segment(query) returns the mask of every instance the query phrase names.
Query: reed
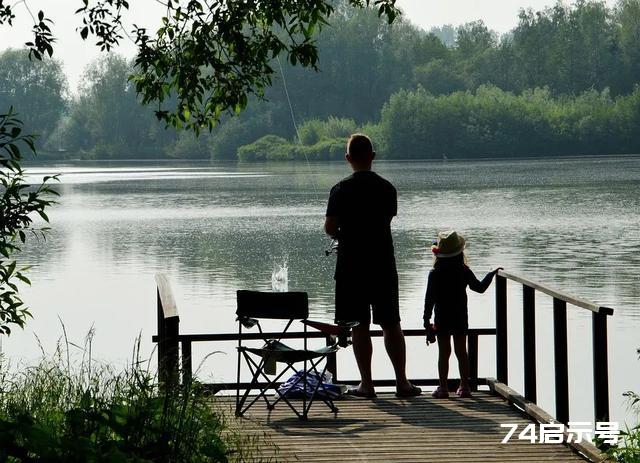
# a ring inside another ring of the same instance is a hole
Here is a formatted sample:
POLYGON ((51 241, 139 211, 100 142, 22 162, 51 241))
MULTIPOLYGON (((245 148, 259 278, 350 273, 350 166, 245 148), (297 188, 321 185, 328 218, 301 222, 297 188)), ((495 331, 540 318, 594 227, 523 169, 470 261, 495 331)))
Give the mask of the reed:
POLYGON ((160 388, 150 367, 150 359, 140 359, 140 339, 136 343, 130 364, 120 369, 93 360, 91 356, 91 332, 81 349, 82 355, 78 359, 71 350, 77 346, 63 339, 53 355, 44 355, 36 365, 11 370, 6 359, 0 359, 0 462, 240 462, 277 461, 277 449, 258 428, 249 429, 230 416, 225 408, 196 381, 170 390, 160 388))

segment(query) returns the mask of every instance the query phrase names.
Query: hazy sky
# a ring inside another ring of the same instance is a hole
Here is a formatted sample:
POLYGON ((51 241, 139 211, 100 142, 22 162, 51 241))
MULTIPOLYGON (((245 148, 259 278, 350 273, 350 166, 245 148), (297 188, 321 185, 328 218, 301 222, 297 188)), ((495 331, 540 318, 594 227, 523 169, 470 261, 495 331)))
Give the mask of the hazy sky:
MULTIPOLYGON (((406 18, 425 29, 445 24, 457 25, 474 20, 481 19, 492 29, 503 33, 516 26, 518 9, 531 7, 537 10, 555 3, 555 0, 398 0, 398 5, 404 10, 406 18)), ((73 13, 81 4, 81 0, 27 0, 30 9, 35 14, 42 8, 54 22, 54 33, 58 40, 55 50, 55 56, 63 61, 71 89, 75 88, 85 66, 100 53, 97 48, 80 40, 76 30, 81 21, 73 13)), ((12 28, 0 25, 0 50, 11 47, 20 47, 31 38, 30 33, 32 21, 23 4, 18 4, 16 8, 17 19, 12 28)), ((148 27, 152 30, 157 27, 157 19, 162 12, 162 6, 153 0, 133 0, 126 18, 129 24, 135 24, 148 27)), ((135 47, 125 38, 118 52, 132 57, 135 47)), ((613 5, 616 0, 607 0, 608 4, 613 5)))

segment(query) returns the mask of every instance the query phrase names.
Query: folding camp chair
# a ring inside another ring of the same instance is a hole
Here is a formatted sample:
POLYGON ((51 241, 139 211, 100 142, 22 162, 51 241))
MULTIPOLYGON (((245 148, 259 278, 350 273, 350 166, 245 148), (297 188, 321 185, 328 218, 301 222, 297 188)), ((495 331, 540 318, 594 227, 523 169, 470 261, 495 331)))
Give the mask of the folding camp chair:
POLYGON ((321 362, 338 350, 340 346, 347 346, 351 328, 356 324, 340 326, 308 321, 308 298, 305 292, 286 292, 276 293, 239 290, 237 294, 237 318, 239 326, 236 415, 241 416, 253 405, 261 399, 266 403, 267 409, 271 410, 281 401, 287 404, 300 419, 306 419, 311 406, 316 399, 322 400, 332 412, 337 413, 338 409, 334 404, 323 381, 327 367, 326 361, 323 368, 319 369, 321 362), (301 320, 304 326, 304 349, 294 349, 281 342, 282 337, 287 337, 287 331, 295 320, 301 320), (311 351, 307 345, 307 326, 318 329, 331 337, 334 343, 311 351), (278 334, 279 339, 268 339, 274 333, 265 333, 261 327, 259 319, 278 319, 286 322, 284 330, 278 334), (264 345, 259 348, 242 346, 242 333, 243 327, 247 329, 257 327, 264 345), (275 387, 287 371, 296 372, 294 364, 304 363, 302 372, 289 382, 289 388, 283 391, 275 387), (252 375, 251 382, 241 396, 240 391, 241 357, 244 359, 252 375), (297 409, 292 402, 290 393, 297 385, 302 391, 302 410, 297 409), (276 375, 276 363, 284 364, 285 368, 276 375), (276 395, 270 400, 266 393, 271 389, 275 389, 276 395), (251 390, 259 390, 258 395, 250 397, 251 390), (274 375, 272 379, 267 375, 274 375))

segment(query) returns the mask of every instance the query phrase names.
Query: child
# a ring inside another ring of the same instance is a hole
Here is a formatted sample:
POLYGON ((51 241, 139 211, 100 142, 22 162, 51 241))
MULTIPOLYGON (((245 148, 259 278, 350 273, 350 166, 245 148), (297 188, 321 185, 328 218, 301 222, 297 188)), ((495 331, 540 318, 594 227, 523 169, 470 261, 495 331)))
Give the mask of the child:
POLYGON ((480 294, 487 290, 499 268, 487 274, 482 281, 478 281, 474 274, 466 264, 466 258, 464 253, 465 239, 454 231, 439 232, 437 243, 431 248, 434 255, 434 267, 429 273, 424 309, 424 324, 429 338, 434 329, 430 322, 431 316, 435 305, 435 328, 439 350, 438 368, 440 385, 431 395, 436 398, 447 398, 449 394, 447 385, 448 379, 449 358, 451 353, 450 339, 453 335, 455 353, 459 363, 460 379, 460 386, 457 391, 458 396, 465 398, 472 397, 469 385, 469 363, 466 348, 466 337, 468 330, 467 298, 466 287, 480 294))

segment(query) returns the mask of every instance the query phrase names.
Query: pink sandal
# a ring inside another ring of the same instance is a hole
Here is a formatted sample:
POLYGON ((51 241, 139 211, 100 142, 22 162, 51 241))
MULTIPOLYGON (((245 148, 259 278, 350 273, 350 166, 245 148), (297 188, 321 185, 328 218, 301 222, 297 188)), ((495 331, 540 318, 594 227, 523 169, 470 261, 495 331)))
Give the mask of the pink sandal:
POLYGON ((449 396, 449 392, 441 387, 439 385, 431 394, 433 398, 442 399, 448 398, 449 396))
POLYGON ((472 396, 471 391, 469 387, 459 387, 456 393, 461 398, 472 398, 472 396))

